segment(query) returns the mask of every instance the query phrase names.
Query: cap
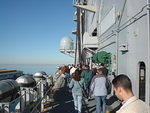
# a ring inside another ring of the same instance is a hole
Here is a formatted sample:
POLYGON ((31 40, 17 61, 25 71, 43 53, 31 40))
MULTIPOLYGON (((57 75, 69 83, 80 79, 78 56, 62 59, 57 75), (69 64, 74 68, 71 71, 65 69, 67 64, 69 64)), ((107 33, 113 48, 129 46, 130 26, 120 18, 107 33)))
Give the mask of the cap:
POLYGON ((105 70, 104 68, 100 68, 96 70, 103 72, 102 73, 104 74, 105 70))

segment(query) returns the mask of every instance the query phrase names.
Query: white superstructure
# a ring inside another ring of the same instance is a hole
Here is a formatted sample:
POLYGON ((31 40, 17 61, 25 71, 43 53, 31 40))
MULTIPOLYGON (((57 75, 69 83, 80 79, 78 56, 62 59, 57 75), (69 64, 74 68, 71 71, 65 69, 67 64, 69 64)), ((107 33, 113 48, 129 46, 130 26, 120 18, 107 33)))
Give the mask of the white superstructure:
MULTIPOLYGON (((150 6, 149 8, 150 1, 148 0, 109 0, 74 0, 73 4, 77 9, 77 28, 78 26, 77 33, 77 38, 80 38, 81 49, 81 53, 82 61, 76 63, 85 64, 92 64, 92 55, 101 51, 105 51, 111 54, 111 61, 109 66, 110 76, 113 71, 116 75, 121 74, 125 74, 129 76, 132 81, 134 94, 141 99, 150 105, 150 34, 150 6)), ((77 48, 80 46, 76 46, 77 48)), ((78 58, 80 57, 75 57, 78 58)))

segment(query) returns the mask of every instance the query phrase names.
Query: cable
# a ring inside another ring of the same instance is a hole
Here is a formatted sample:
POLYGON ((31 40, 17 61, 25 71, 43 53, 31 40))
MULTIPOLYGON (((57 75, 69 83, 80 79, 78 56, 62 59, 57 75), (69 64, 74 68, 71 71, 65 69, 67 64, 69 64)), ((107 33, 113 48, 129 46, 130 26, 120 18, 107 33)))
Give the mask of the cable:
MULTIPOLYGON (((136 14, 124 23, 119 27, 119 29, 125 25, 133 19, 136 20, 136 16, 137 16, 144 11, 145 8, 149 5, 150 5, 150 4, 145 4, 147 5, 143 6, 141 10, 136 14)), ((143 18, 143 15, 142 16, 143 18)), ((138 20, 138 19, 137 18, 137 20, 138 20)))

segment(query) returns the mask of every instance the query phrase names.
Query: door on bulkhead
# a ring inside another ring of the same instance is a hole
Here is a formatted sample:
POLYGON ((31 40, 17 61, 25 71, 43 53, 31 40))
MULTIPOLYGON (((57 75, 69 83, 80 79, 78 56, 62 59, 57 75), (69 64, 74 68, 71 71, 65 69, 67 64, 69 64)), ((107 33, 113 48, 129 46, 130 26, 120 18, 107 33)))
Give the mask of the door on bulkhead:
POLYGON ((139 98, 144 101, 145 101, 146 87, 146 67, 144 62, 140 62, 139 65, 139 98))

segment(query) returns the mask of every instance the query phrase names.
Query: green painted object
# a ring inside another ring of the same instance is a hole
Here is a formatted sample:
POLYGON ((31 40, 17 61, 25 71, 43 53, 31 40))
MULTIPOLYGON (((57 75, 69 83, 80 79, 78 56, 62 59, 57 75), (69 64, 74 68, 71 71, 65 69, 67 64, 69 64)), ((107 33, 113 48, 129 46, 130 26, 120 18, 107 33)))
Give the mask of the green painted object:
POLYGON ((92 62, 95 63, 102 63, 107 64, 111 62, 111 54, 106 52, 107 51, 100 51, 102 52, 95 53, 92 57, 92 62))

